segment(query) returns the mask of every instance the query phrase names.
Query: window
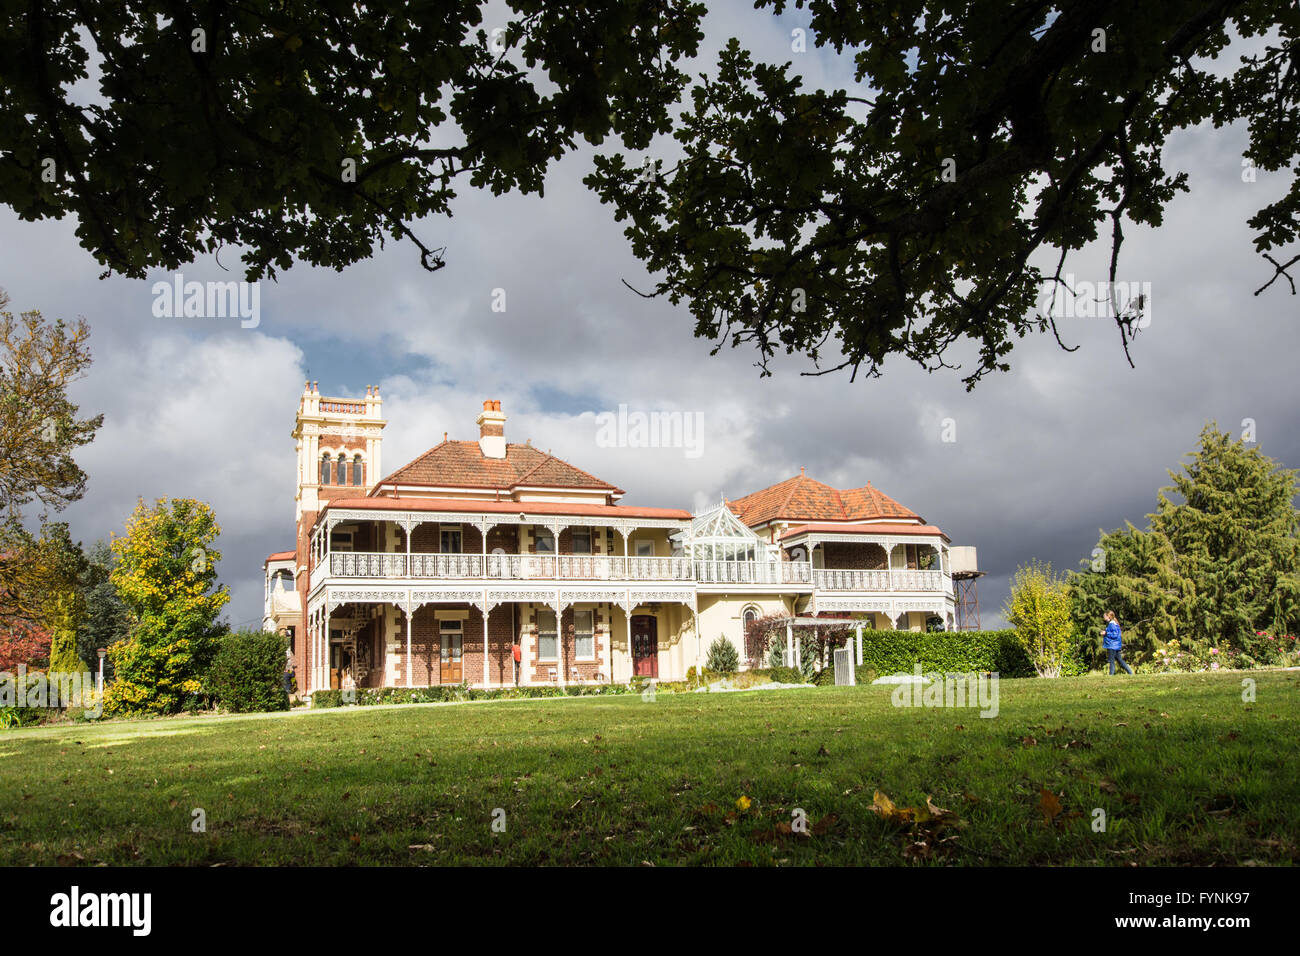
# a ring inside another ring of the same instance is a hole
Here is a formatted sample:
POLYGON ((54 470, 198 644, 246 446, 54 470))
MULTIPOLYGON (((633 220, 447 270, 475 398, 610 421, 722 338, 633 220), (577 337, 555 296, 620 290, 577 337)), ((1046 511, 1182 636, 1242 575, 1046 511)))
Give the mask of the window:
POLYGON ((458 619, 439 619, 439 624, 441 643, 440 659, 443 665, 458 663, 462 661, 463 651, 463 622, 458 619))
POLYGON ((362 485, 362 479, 363 475, 362 466, 362 459, 359 454, 354 456, 353 462, 352 481, 352 485, 357 486, 362 485))
POLYGON ((579 554, 588 555, 592 553, 592 533, 590 528, 577 528, 572 531, 572 551, 575 555, 579 554))
POLYGON ((322 456, 320 471, 319 484, 324 485, 329 484, 331 479, 331 456, 327 453, 322 456))
POLYGON ((575 658, 582 660, 591 660, 595 659, 594 622, 593 610, 583 610, 575 609, 574 614, 575 636, 575 658))
POLYGON ((635 557, 653 557, 655 553, 654 541, 650 539, 635 539, 634 543, 635 557))
POLYGON ((347 485, 347 461, 341 453, 337 461, 336 484, 343 485, 347 485))
POLYGON ((554 536, 551 531, 540 528, 534 528, 535 552, 539 554, 554 554, 556 549, 554 536))
POLYGON ((462 554, 462 532, 460 526, 441 526, 440 531, 440 552, 446 554, 462 554))
POLYGON ((330 550, 336 552, 350 552, 354 550, 354 536, 352 531, 334 531, 331 537, 330 550))
POLYGON ((538 633, 538 661, 554 661, 558 659, 557 649, 558 645, 555 613, 548 609, 539 609, 536 613, 536 625, 538 633))
POLYGON ((752 606, 745 609, 742 616, 743 626, 747 634, 749 625, 759 618, 758 610, 752 606))

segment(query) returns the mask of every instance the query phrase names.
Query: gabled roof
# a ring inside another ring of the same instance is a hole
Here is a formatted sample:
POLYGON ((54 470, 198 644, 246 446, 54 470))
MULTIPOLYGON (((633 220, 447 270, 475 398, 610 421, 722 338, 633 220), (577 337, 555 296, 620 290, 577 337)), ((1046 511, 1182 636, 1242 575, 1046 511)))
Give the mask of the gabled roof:
POLYGON ((743 522, 726 505, 724 501, 694 516, 690 532, 691 538, 696 541, 702 541, 714 539, 737 539, 747 541, 758 539, 754 531, 743 522))
POLYGON ((858 521, 882 518, 898 518, 920 520, 920 516, 868 484, 860 488, 841 490, 801 474, 730 502, 729 506, 746 525, 753 527, 777 520, 809 522, 842 521, 858 521))
POLYGON ((882 523, 864 524, 808 524, 792 527, 780 535, 781 541, 810 533, 821 535, 833 534, 856 535, 903 535, 947 537, 937 526, 917 524, 882 523))
POLYGON ((522 486, 539 486, 621 494, 622 490, 552 455, 525 444, 507 443, 505 459, 487 458, 476 441, 445 440, 384 478, 378 485, 393 484, 495 489, 509 491, 522 486))

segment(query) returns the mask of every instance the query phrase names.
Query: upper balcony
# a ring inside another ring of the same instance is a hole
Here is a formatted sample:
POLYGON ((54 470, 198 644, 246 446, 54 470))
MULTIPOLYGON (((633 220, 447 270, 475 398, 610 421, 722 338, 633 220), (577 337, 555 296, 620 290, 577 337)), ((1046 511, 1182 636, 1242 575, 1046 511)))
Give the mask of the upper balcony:
POLYGON ((379 580, 400 578, 469 581, 661 582, 692 583, 705 587, 726 586, 768 586, 835 591, 902 591, 941 592, 949 589, 942 571, 906 569, 882 570, 813 569, 807 561, 761 561, 695 560, 685 557, 646 557, 611 555, 487 554, 332 552, 325 556, 330 578, 379 580))
POLYGON ((944 572, 936 570, 904 569, 880 570, 814 569, 812 573, 814 587, 819 590, 909 591, 934 592, 949 590, 948 577, 944 572))
POLYGON ((390 553, 332 552, 327 555, 330 576, 347 578, 408 578, 459 580, 522 581, 532 580, 689 582, 693 580, 689 559, 677 557, 648 557, 604 555, 502 554, 390 553))

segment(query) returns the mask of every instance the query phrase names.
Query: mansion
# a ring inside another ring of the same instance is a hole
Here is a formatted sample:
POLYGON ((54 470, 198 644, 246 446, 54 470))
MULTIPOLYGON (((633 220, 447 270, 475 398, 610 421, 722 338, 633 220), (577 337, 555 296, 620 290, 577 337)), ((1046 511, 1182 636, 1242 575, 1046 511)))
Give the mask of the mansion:
POLYGON ((694 515, 680 509, 620 505, 624 491, 545 451, 507 440, 500 402, 483 402, 477 441, 447 439, 389 474, 382 469, 382 400, 376 387, 359 399, 326 398, 308 382, 297 412, 296 547, 267 557, 264 627, 287 635, 300 693, 336 688, 418 687, 463 682, 479 687, 625 682, 636 676, 679 681, 706 661, 709 646, 721 635, 735 644, 743 666, 765 666, 766 650, 746 641, 747 624, 761 617, 786 622, 785 661, 797 664, 798 644, 790 639, 790 622, 845 618, 856 628, 953 629, 955 609, 950 542, 941 530, 870 485, 841 491, 801 474, 694 515))

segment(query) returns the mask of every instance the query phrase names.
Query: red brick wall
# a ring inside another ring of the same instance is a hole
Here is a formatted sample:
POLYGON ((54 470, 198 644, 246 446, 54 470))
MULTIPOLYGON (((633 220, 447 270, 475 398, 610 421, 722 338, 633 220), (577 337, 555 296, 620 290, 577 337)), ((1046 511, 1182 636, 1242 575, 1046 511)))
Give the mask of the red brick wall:
POLYGON ((499 549, 502 553, 515 554, 519 553, 519 540, 516 526, 510 525, 498 525, 489 530, 488 534, 487 549, 489 554, 495 552, 499 549))
POLYGON ((593 609, 595 660, 577 661, 576 656, 576 633, 574 627, 574 607, 566 608, 560 617, 559 658, 555 661, 537 661, 538 643, 538 633, 535 621, 530 624, 526 647, 527 655, 531 659, 524 675, 525 679, 540 683, 550 683, 549 671, 553 668, 566 682, 595 680, 598 672, 608 681, 608 669, 605 665, 608 652, 610 611, 606 605, 600 605, 593 609))
POLYGON ((823 550, 824 567, 831 569, 860 570, 887 569, 888 554, 880 545, 827 542, 821 546, 823 550))
POLYGON ((299 692, 307 692, 312 663, 311 652, 312 638, 306 611, 311 568, 310 563, 310 530, 316 519, 318 512, 304 512, 298 524, 296 549, 295 572, 298 566, 306 564, 306 570, 297 576, 295 583, 298 595, 302 622, 296 633, 295 644, 295 674, 299 692))
MULTIPOLYGON (((413 530, 411 552, 416 553, 439 553, 441 545, 440 524, 426 522, 419 525, 413 530)), ((466 524, 460 526, 462 540, 461 552, 467 554, 481 554, 482 538, 478 529, 472 525, 466 524)))
MULTIPOLYGON (((413 616, 411 639, 413 670, 411 687, 441 684, 441 632, 436 616, 437 611, 468 610, 468 616, 463 619, 462 656, 462 680, 478 686, 483 680, 483 615, 475 606, 443 604, 422 606, 413 616)), ((511 653, 513 630, 511 605, 505 604, 492 609, 488 619, 489 677, 492 685, 513 684, 513 661, 511 653)), ((396 686, 407 686, 405 624, 399 627, 396 655, 396 686)))

